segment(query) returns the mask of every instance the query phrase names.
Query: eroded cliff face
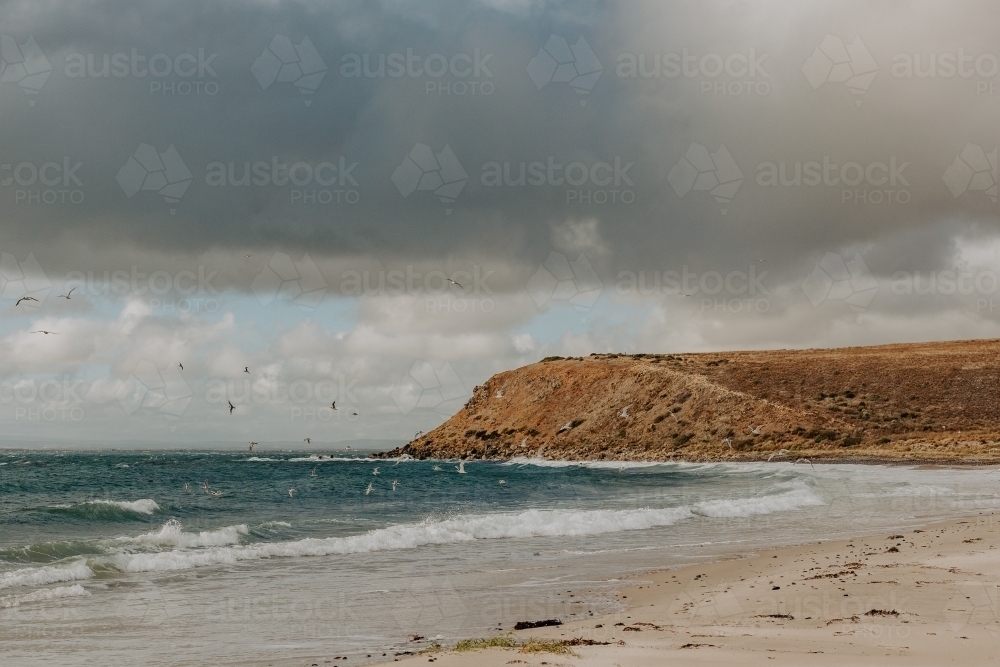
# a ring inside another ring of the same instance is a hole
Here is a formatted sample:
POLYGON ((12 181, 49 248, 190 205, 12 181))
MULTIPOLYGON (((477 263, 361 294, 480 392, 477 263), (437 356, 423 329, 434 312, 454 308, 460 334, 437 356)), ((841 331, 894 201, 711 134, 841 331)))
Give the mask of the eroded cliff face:
POLYGON ((818 458, 1000 462, 1000 341, 964 341, 845 349, 666 355, 594 355, 584 358, 554 358, 494 376, 476 389, 465 407, 438 428, 383 456, 409 455, 420 458, 510 458, 522 456, 572 460, 742 460, 818 458))

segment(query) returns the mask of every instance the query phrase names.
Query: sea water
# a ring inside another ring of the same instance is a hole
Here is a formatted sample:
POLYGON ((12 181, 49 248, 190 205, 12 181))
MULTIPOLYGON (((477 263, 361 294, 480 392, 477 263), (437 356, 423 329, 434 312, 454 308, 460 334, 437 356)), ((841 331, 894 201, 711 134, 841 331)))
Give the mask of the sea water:
POLYGON ((1000 470, 946 468, 792 464, 573 463, 530 460, 466 463, 462 474, 456 461, 374 460, 346 453, 159 451, 100 452, 0 451, 0 651, 4 665, 142 664, 147 665, 282 664, 338 658, 337 664, 362 664, 389 659, 427 646, 510 629, 517 620, 581 619, 622 610, 615 593, 625 576, 653 569, 750 554, 762 548, 910 528, 938 520, 1000 511, 1000 470))

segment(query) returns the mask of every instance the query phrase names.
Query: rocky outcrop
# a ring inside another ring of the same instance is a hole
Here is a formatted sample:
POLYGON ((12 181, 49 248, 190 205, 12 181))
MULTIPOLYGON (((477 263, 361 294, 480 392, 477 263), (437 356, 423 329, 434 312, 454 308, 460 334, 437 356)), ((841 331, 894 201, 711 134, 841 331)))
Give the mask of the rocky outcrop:
POLYGON ((382 457, 406 454, 419 458, 503 459, 523 456, 573 460, 781 460, 812 459, 1000 462, 1000 341, 964 341, 821 350, 710 353, 706 354, 597 354, 584 358, 549 358, 533 365, 497 374, 476 389, 465 407, 439 427, 382 457))

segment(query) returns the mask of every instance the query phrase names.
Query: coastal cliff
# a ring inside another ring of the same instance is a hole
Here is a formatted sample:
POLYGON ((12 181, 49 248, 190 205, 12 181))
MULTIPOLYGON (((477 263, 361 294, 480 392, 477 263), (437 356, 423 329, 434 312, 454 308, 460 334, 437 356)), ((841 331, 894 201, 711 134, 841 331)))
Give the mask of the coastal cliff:
POLYGON ((538 457, 550 459, 647 461, 859 460, 1000 463, 1000 340, 891 345, 835 349, 685 354, 596 354, 582 358, 553 358, 498 374, 476 389, 464 408, 434 430, 380 457, 495 459, 538 457))

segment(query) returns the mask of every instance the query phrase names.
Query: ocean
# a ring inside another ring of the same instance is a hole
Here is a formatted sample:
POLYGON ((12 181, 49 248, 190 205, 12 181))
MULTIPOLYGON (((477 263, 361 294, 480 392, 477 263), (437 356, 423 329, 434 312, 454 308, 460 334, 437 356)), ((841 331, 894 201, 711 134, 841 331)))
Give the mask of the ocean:
POLYGON ((912 528, 940 520, 1000 510, 1000 469, 792 464, 575 463, 528 460, 466 463, 462 474, 457 461, 371 460, 355 453, 174 451, 6 451, 0 451, 0 651, 4 665, 142 664, 146 665, 273 664, 322 659, 350 665, 382 661, 429 645, 509 630, 517 620, 578 619, 622 610, 616 591, 626 576, 650 570, 754 553, 762 548, 912 528))

